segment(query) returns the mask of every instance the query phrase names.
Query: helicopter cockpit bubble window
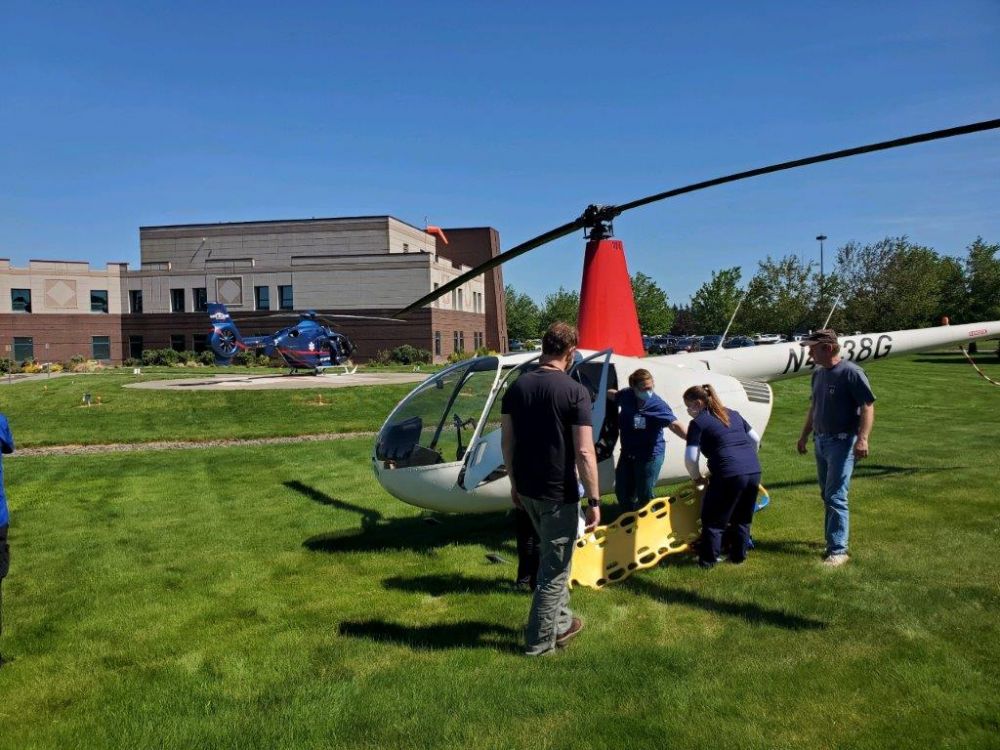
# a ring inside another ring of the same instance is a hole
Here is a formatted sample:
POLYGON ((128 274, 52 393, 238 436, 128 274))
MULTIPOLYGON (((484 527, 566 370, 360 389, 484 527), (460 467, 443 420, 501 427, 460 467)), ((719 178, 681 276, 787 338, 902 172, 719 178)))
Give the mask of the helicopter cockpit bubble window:
POLYGON ((383 462, 384 468, 401 468, 461 461, 477 424, 485 407, 499 370, 499 359, 494 356, 471 359, 457 364, 428 379, 410 394, 391 415, 381 430, 376 445, 376 459, 383 462))
POLYGON ((466 454, 465 461, 458 480, 459 485, 468 490, 474 488, 482 483, 491 482, 507 475, 502 455, 501 436, 502 418, 501 414, 503 397, 512 384, 523 374, 533 371, 539 367, 539 356, 519 365, 505 367, 501 374, 486 416, 477 430, 466 454))

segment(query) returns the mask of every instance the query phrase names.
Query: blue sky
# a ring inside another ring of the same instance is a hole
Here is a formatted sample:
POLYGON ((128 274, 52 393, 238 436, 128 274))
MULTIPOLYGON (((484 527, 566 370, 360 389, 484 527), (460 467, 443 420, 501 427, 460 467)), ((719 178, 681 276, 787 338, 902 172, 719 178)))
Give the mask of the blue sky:
MULTIPOLYGON (((929 130, 1000 117, 1000 2, 991 0, 783 3, 548 2, 52 3, 7 0, 0 14, 0 253, 21 266, 31 257, 139 263, 139 225, 388 214, 417 225, 496 226, 505 249, 574 218, 589 202, 617 203, 741 169, 929 130)), ((960 254, 977 235, 1000 242, 1000 130, 764 177, 644 207, 618 218, 615 235, 625 242, 630 268, 652 275, 675 301, 682 302, 716 269, 741 264, 747 277, 763 256, 794 253, 818 260, 817 233, 828 234, 827 262, 839 244, 903 234, 946 253, 960 254)), ((583 241, 573 236, 537 250, 505 266, 505 280, 539 299, 559 286, 579 288, 583 241)))

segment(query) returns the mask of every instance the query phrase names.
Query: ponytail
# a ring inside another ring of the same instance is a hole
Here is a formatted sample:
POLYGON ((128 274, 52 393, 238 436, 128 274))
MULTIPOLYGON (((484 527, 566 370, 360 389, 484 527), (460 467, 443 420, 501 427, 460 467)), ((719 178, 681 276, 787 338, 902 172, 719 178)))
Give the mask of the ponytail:
POLYGON ((701 401, 705 403, 707 409, 723 423, 727 427, 731 426, 728 412, 718 396, 714 388, 709 384, 705 384, 700 386, 693 386, 687 389, 683 395, 684 401, 701 401))

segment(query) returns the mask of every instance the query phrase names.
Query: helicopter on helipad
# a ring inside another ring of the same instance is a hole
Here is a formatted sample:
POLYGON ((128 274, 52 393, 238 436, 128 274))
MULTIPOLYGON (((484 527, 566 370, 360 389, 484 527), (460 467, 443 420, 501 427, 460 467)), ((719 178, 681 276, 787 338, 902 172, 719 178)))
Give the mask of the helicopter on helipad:
MULTIPOLYGON (((311 372, 318 375, 328 368, 343 367, 349 372, 353 372, 348 363, 356 348, 348 337, 335 331, 326 322, 327 316, 322 316, 311 310, 297 313, 297 323, 280 329, 272 334, 246 337, 242 337, 225 305, 211 302, 208 306, 208 314, 213 327, 209 340, 218 364, 228 366, 240 351, 257 350, 269 356, 280 356, 293 373, 300 370, 311 372)), ((362 317, 339 315, 335 317, 362 317)))
MULTIPOLYGON (((588 388, 593 400, 594 436, 602 495, 613 490, 615 457, 618 449, 617 415, 606 397, 609 388, 619 388, 636 368, 646 368, 654 375, 657 391, 669 404, 681 404, 683 392, 692 385, 712 384, 726 405, 739 411, 761 436, 765 432, 773 406, 772 381, 811 373, 816 366, 805 349, 796 342, 645 358, 622 242, 613 238, 612 219, 628 210, 671 197, 738 180, 835 159, 999 128, 999 119, 804 158, 697 183, 619 205, 589 206, 578 218, 493 257, 396 313, 397 317, 424 306, 475 277, 522 254, 581 229, 587 238, 579 312, 580 348, 569 374, 588 388)), ((451 512, 490 512, 510 507, 510 486, 501 451, 500 406, 503 393, 521 375, 539 365, 539 354, 531 352, 473 358, 456 364, 426 379, 393 409, 377 435, 370 458, 378 482, 397 499, 422 508, 451 512)), ((840 336, 841 357, 858 363, 1000 335, 1000 320, 962 325, 840 336)), ((661 486, 688 478, 679 446, 668 450, 657 483, 661 486)), ((667 442, 680 440, 668 433, 667 442)))

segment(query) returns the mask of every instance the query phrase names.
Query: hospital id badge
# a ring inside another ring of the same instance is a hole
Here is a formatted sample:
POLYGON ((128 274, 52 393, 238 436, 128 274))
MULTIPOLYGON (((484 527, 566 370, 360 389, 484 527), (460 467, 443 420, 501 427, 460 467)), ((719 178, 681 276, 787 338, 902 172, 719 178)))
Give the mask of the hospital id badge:
POLYGON ((635 414, 633 418, 633 425, 634 429, 639 430, 644 430, 646 427, 646 420, 644 415, 639 414, 635 414))

